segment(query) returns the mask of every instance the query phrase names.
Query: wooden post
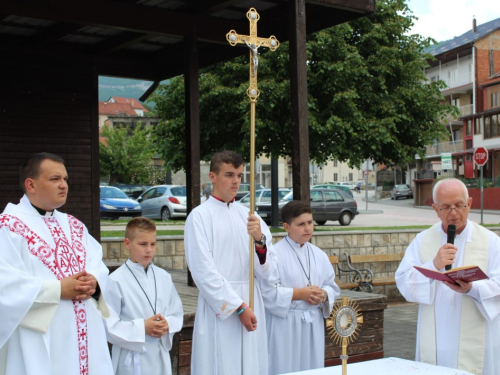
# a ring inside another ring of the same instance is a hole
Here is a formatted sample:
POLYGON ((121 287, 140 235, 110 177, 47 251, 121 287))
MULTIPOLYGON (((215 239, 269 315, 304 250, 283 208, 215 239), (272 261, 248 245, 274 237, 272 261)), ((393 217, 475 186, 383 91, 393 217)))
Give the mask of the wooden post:
MULTIPOLYGON (((196 28, 193 22, 190 33, 185 38, 185 58, 186 62, 185 79, 185 103, 186 135, 186 167, 187 197, 187 215, 197 206, 200 205, 200 143, 199 114, 199 77, 198 46, 196 28)), ((188 269, 188 286, 196 286, 189 270, 188 269)))
POLYGON ((306 50, 306 19, 305 0, 290 0, 289 28, 290 43, 290 78, 291 100, 291 121, 293 142, 292 151, 292 160, 293 182, 294 200, 300 200, 306 203, 310 203, 309 162, 308 104, 307 95, 307 73, 306 50))

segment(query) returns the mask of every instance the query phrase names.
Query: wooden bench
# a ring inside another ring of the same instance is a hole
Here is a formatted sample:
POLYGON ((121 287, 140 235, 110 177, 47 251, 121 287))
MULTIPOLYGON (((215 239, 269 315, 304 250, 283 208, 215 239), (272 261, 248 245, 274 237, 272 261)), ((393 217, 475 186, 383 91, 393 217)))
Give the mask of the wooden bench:
POLYGON ((360 272, 355 270, 344 270, 340 267, 339 262, 339 258, 335 255, 329 257, 330 262, 333 266, 335 271, 336 276, 335 281, 337 285, 338 285, 340 289, 345 289, 358 290, 362 277, 360 272), (344 275, 341 274, 345 274, 345 283, 339 279, 344 275), (351 278, 348 278, 349 274, 353 274, 351 278))
POLYGON ((368 268, 355 268, 355 265, 360 265, 368 263, 377 263, 384 262, 401 261, 403 257, 404 253, 377 254, 363 255, 349 255, 345 253, 347 265, 350 270, 356 270, 360 272, 362 276, 362 279, 360 283, 360 290, 370 292, 372 292, 374 286, 379 286, 394 285, 396 284, 394 276, 384 277, 374 277, 372 270, 368 268))

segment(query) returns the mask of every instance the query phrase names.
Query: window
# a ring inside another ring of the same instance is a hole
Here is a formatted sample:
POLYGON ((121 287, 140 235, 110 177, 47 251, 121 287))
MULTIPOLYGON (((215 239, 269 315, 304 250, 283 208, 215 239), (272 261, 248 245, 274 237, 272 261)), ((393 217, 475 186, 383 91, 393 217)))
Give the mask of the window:
POLYGON ((499 94, 498 92, 496 93, 492 93, 491 96, 491 108, 496 107, 498 107, 500 105, 499 102, 499 94))
POLYGON ((467 119, 466 126, 466 134, 467 136, 471 136, 472 134, 472 121, 470 118, 468 121, 467 119))
POLYGON ((310 196, 312 202, 323 202, 323 198, 322 193, 321 191, 311 191, 310 196))
POLYGON ((325 201, 328 202, 340 202, 344 200, 341 195, 337 192, 333 191, 326 191, 324 192, 325 196, 325 201))
POLYGON ((499 135, 497 127, 497 117, 498 116, 495 115, 491 116, 491 121, 490 119, 491 125, 491 135, 492 137, 496 137, 499 135))
POLYGON ((334 167, 338 167, 338 161, 336 160, 334 160, 333 165, 334 167))
POLYGON ((456 106, 456 107, 460 107, 460 99, 458 98, 454 98, 450 99, 450 104, 456 106))
POLYGON ((435 75, 431 77, 431 82, 435 82, 439 81, 439 75, 435 75))
POLYGON ((458 76, 458 69, 453 69, 455 70, 451 70, 448 72, 448 76, 449 80, 448 85, 455 84, 457 82, 458 76))
POLYGON ((338 175, 339 174, 335 173, 333 175, 333 179, 336 183, 338 180, 338 175))
POLYGON ((472 161, 472 153, 471 155, 470 153, 466 155, 466 161, 472 161))
POLYGON ((475 118, 474 121, 474 134, 480 134, 482 133, 482 129, 481 122, 482 118, 475 118))
POLYGON ((484 120, 484 139, 488 139, 491 138, 490 127, 490 117, 485 117, 484 120))
POLYGON ((468 139, 470 140, 466 140, 466 149, 472 148, 472 139, 468 139))
POLYGON ((349 173, 349 181, 353 181, 353 173, 349 173))

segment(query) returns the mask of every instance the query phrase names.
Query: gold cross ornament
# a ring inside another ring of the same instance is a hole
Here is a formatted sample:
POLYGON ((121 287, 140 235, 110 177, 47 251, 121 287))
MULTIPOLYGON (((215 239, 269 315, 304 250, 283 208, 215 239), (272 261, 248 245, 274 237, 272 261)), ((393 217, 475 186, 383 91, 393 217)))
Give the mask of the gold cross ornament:
MULTIPOLYGON (((273 36, 266 38, 261 38, 257 36, 257 23, 260 17, 255 8, 250 8, 247 13, 247 17, 250 23, 250 35, 238 35, 234 29, 226 34, 226 38, 231 45, 244 44, 250 49, 250 84, 247 90, 247 94, 250 100, 250 181, 250 213, 255 212, 255 113, 256 100, 260 93, 257 87, 258 55, 258 49, 263 46, 269 48, 273 51, 279 47, 279 41, 273 36)), ((249 239, 249 305, 253 310, 254 292, 254 265, 255 247, 253 238, 250 234, 249 239)))
POLYGON ((257 23, 260 18, 260 16, 254 8, 250 8, 247 13, 247 17, 250 23, 250 35, 241 35, 232 30, 225 35, 228 41, 232 46, 236 46, 238 44, 246 44, 250 51, 250 85, 247 90, 247 94, 251 100, 256 100, 260 93, 257 87, 258 56, 258 50, 261 46, 270 48, 274 52, 279 46, 279 42, 274 35, 273 35, 268 38, 262 38, 257 36, 257 23))

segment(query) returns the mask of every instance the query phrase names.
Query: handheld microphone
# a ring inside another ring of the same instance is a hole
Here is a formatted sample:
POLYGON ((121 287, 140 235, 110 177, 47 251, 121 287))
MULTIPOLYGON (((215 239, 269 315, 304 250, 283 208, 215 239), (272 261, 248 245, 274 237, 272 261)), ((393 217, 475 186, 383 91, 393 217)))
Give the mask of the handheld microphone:
MULTIPOLYGON (((456 233, 456 226, 454 225, 448 225, 447 234, 447 243, 452 244, 454 244, 454 240, 456 233)), ((452 265, 446 265, 445 269, 446 271, 451 270, 452 265)))

